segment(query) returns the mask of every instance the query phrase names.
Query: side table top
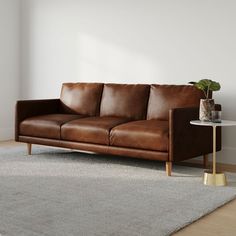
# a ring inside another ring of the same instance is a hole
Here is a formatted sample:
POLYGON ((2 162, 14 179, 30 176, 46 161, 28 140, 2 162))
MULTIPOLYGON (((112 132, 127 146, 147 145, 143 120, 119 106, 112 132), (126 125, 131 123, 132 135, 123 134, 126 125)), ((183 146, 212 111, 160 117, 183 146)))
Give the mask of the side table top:
POLYGON ((194 125, 205 126, 236 126, 236 121, 226 120, 222 120, 221 123, 216 123, 208 121, 207 121, 194 120, 190 121, 190 124, 194 125))

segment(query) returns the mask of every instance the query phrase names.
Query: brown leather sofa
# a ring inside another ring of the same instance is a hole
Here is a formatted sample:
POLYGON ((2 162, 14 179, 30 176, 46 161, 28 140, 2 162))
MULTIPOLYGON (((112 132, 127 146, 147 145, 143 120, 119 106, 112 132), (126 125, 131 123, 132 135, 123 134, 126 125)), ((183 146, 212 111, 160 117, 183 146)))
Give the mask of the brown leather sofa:
MULTIPOLYGON (((199 127, 190 125, 189 120, 198 119, 198 111, 199 101, 203 96, 201 91, 192 86, 184 85, 168 85, 114 84, 90 83, 65 83, 62 87, 60 99, 36 100, 18 101, 16 107, 16 129, 15 140, 27 143, 29 155, 31 152, 31 144, 37 144, 89 151, 97 153, 110 154, 164 161, 166 162, 166 169, 167 175, 171 175, 172 163, 181 161, 198 156, 211 153, 212 147, 212 132, 210 127, 199 127)), ((221 129, 217 130, 217 150, 221 150, 221 129)))

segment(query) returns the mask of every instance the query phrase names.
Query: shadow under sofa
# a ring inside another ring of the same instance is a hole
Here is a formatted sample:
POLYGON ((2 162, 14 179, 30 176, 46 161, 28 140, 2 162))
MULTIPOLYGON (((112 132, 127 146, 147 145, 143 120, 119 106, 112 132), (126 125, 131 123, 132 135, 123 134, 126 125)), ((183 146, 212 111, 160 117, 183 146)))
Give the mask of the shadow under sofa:
MULTIPOLYGON (((169 177, 171 175, 172 163, 181 161, 202 155, 206 158, 207 154, 212 152, 212 131, 210 127, 200 127, 190 125, 189 121, 198 119, 199 102, 204 96, 202 92, 194 87, 189 85, 179 85, 115 84, 89 83, 63 83, 60 98, 56 99, 32 100, 17 101, 16 108, 16 114, 15 141, 28 143, 28 153, 31 154, 31 145, 36 144, 67 148, 93 152, 103 154, 109 154, 162 161, 166 161, 166 172, 169 177)), ((221 129, 217 129, 217 151, 221 150, 221 129)))

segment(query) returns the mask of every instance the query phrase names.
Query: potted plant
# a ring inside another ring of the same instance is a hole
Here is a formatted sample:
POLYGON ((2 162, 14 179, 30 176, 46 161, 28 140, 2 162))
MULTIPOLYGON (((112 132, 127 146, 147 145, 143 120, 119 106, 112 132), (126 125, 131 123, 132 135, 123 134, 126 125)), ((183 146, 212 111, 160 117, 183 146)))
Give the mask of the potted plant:
POLYGON ((200 101, 199 118, 202 121, 210 121, 211 119, 211 111, 215 110, 214 109, 215 103, 214 105, 214 100, 210 98, 210 93, 211 95, 213 91, 219 91, 221 87, 219 83, 218 82, 207 79, 203 79, 197 82, 188 82, 197 88, 203 91, 204 95, 205 95, 205 99, 201 99, 200 101))

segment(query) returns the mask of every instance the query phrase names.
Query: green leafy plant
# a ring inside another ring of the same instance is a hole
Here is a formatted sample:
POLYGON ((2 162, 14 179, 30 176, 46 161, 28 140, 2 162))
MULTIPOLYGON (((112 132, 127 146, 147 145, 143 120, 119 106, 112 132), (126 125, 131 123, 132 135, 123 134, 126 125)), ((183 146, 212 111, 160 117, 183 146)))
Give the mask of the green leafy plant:
POLYGON ((209 99, 209 91, 219 91, 221 87, 219 83, 218 82, 207 79, 203 79, 197 82, 189 82, 189 84, 191 84, 197 88, 203 91, 206 98, 207 99, 209 99))

